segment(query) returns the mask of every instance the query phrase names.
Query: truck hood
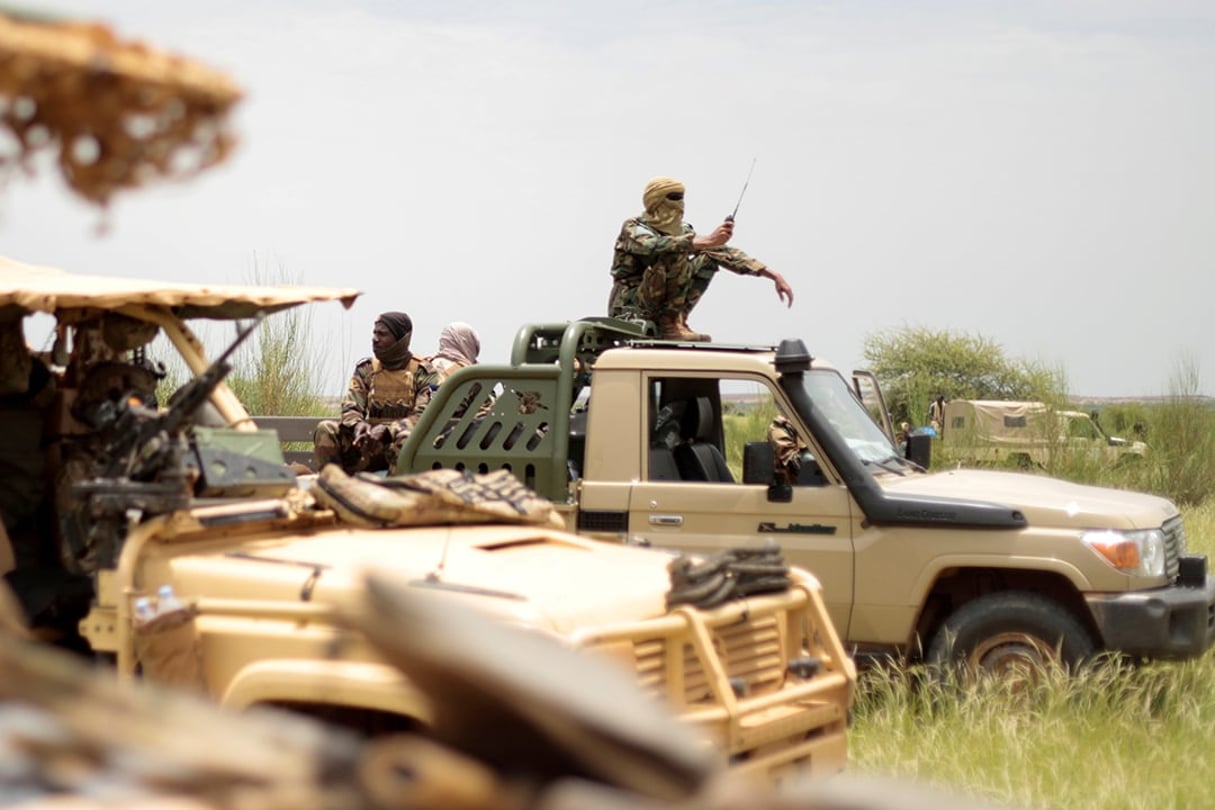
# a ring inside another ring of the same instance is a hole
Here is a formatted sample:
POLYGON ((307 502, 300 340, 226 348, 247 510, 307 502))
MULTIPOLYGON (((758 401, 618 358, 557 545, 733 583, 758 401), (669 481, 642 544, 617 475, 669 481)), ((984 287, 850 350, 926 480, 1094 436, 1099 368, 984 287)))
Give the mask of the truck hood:
POLYGON ((663 616, 669 581, 666 565, 670 558, 665 552, 594 542, 537 526, 482 526, 370 529, 335 527, 301 535, 272 538, 206 553, 174 557, 170 565, 183 593, 244 600, 302 601, 339 606, 355 606, 362 600, 364 573, 371 569, 442 597, 468 602, 505 619, 563 634, 579 629, 663 616))
POLYGON ((883 488, 891 493, 999 503, 1022 512, 1030 525, 1069 528, 1143 529, 1160 527, 1165 521, 1179 514, 1174 504, 1162 497, 1127 491, 1078 484, 1050 477, 1021 473, 984 470, 957 469, 921 475, 909 475, 905 477, 882 476, 880 482, 883 488))

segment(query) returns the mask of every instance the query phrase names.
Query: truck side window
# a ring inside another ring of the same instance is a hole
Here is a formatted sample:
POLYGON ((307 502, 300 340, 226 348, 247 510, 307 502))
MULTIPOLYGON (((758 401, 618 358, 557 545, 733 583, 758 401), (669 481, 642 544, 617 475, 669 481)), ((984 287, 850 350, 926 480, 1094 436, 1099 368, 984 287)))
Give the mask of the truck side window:
MULTIPOLYGON (((649 463, 648 480, 696 481, 710 483, 736 483, 744 480, 744 460, 747 444, 768 443, 770 427, 780 412, 773 391, 760 381, 739 379, 694 377, 661 377, 649 381, 649 463)), ((773 471, 767 468, 763 473, 765 483, 771 479, 773 471)))

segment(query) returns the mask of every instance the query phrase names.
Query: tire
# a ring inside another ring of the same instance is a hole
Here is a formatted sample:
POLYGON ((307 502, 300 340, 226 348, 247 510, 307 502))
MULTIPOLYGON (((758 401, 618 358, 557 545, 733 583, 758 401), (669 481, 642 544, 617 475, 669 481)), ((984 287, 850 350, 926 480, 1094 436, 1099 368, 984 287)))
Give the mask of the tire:
POLYGON ((959 665, 968 672, 1004 675, 1019 671, 1024 674, 1059 666, 1071 671, 1093 657, 1096 652, 1096 645, 1090 634, 1074 616, 1055 601, 1033 593, 1010 591, 986 595, 966 604, 951 615, 936 633, 928 650, 927 663, 934 668, 951 668, 959 665))

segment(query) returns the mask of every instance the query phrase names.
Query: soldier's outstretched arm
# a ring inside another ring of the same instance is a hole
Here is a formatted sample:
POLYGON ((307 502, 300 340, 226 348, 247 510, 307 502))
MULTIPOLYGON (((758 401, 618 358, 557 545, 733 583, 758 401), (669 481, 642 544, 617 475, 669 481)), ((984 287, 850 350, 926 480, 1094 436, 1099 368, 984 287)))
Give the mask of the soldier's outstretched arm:
POLYGON ((793 291, 782 275, 766 267, 756 274, 760 276, 771 279, 774 283, 778 296, 782 302, 786 303, 786 307, 791 307, 793 302, 793 291))

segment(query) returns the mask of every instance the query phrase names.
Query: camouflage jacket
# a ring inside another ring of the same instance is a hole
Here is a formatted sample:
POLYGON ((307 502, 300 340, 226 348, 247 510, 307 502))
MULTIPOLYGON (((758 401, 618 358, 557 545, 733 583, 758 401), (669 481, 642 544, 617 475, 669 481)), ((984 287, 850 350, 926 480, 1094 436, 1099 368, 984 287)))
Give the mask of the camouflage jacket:
POLYGON ((786 476, 790 479, 796 478, 801 466, 801 455, 808 447, 791 421, 783 415, 778 414, 768 426, 768 440, 774 451, 776 473, 786 476))
POLYGON ((356 364, 347 392, 341 403, 341 424, 349 426, 365 421, 375 424, 387 424, 392 440, 412 430, 441 381, 441 375, 424 359, 413 355, 404 368, 393 370, 385 369, 373 358, 364 358, 356 364))
POLYGON ((757 275, 767 266, 737 248, 726 246, 709 250, 694 252, 691 245, 696 233, 690 224, 683 223, 683 232, 676 237, 659 233, 649 227, 638 216, 625 221, 616 242, 611 274, 616 281, 629 285, 640 284, 643 273, 651 266, 661 263, 676 265, 692 261, 698 269, 707 262, 742 275, 757 275))

